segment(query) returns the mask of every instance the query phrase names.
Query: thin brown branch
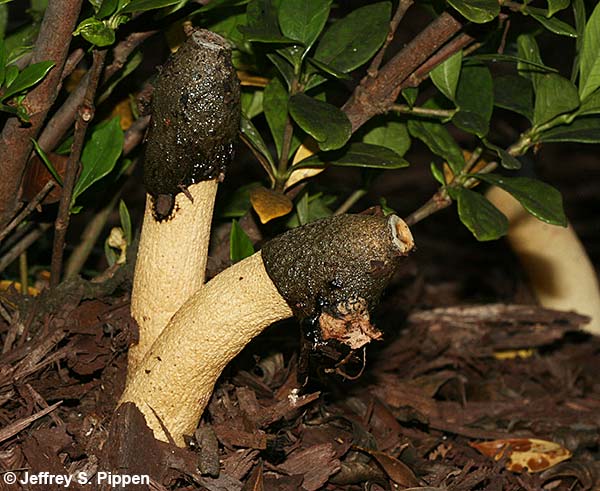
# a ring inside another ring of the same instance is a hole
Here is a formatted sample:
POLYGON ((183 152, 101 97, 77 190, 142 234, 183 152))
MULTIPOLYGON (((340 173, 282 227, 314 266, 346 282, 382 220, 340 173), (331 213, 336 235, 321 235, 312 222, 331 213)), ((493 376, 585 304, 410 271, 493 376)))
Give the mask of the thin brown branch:
POLYGON ((55 149, 58 144, 73 124, 74 119, 78 108, 82 103, 89 80, 89 75, 87 72, 81 79, 75 89, 71 92, 58 110, 54 114, 45 126, 38 139, 38 143, 43 150, 48 153, 55 149))
POLYGON ((55 286, 59 283, 61 274, 66 234, 69 223, 72 194, 79 167, 79 161, 82 151, 86 132, 89 122, 93 119, 95 110, 94 103, 96 92, 106 57, 106 50, 94 50, 93 63, 89 73, 89 81, 84 98, 83 103, 78 111, 73 142, 69 156, 58 213, 56 221, 51 264, 51 287, 55 286))
POLYGON ((430 58, 438 49, 455 35, 463 27, 459 21, 447 13, 443 13, 434 20, 383 67, 375 78, 365 77, 342 108, 350 120, 354 132, 373 116, 387 111, 398 95, 403 82, 418 68, 430 58))
POLYGON ((44 235, 51 225, 46 223, 37 227, 26 235, 7 252, 4 256, 0 257, 0 273, 21 255, 20 254, 26 250, 43 235, 44 235))
POLYGON ((422 206, 404 219, 407 225, 412 226, 425 218, 451 205, 453 200, 449 196, 444 188, 442 188, 437 192, 422 206))
MULTIPOLYGON (((70 278, 80 273, 81 270, 89 257, 113 210, 121 196, 127 180, 123 179, 107 205, 97 212, 91 220, 86 225, 81 235, 82 239, 73 250, 66 263, 64 273, 65 278, 70 278)), ((150 116, 143 116, 135 121, 126 132, 123 147, 123 157, 128 154, 142 141, 145 130, 150 121, 150 116)), ((135 166, 135 162, 126 170, 126 175, 131 175, 135 166)))
POLYGON ((0 136, 0 159, 2 174, 0 182, 0 227, 4 226, 11 218, 17 206, 20 186, 26 164, 32 149, 32 138, 36 137, 57 95, 64 64, 68 54, 70 40, 81 8, 82 0, 54 0, 48 4, 32 56, 31 63, 51 60, 56 63, 42 82, 29 92, 23 102, 30 116, 30 125, 23 125, 17 117, 10 118, 6 123, 0 136))
POLYGON ((395 13, 390 22, 389 30, 385 42, 373 59, 367 71, 369 77, 374 78, 377 74, 383 60, 384 55, 392 40, 401 21, 409 8, 413 5, 414 1, 412 0, 400 0, 395 13))
POLYGON ((102 84, 109 80, 115 73, 122 69, 132 52, 146 40, 158 32, 157 30, 152 30, 153 31, 137 32, 131 33, 122 41, 115 46, 113 50, 113 60, 106 68, 102 80, 102 84))
POLYGON ((134 121, 131 125, 126 131, 124 136, 123 151, 123 155, 125 156, 132 152, 143 140, 145 133, 150 121, 150 116, 142 116, 134 121))
MULTIPOLYGON (((89 81, 89 77, 87 73, 79 82, 77 86, 69 95, 65 101, 48 122, 45 127, 38 140, 40 146, 46 153, 50 152, 56 147, 67 132, 72 126, 79 106, 82 104, 89 81)), ((105 83, 122 68, 130 55, 140 44, 153 35, 157 31, 141 32, 133 33, 115 46, 113 50, 113 61, 107 67, 103 75, 101 83, 105 83)))
POLYGON ((418 86, 429 74, 434 68, 468 45, 473 42, 473 38, 469 35, 465 33, 461 33, 444 46, 417 69, 410 76, 402 85, 402 88, 418 86))
POLYGON ((82 48, 78 48, 72 52, 69 56, 65 62, 62 73, 61 78, 63 81, 71 75, 77 66, 83 58, 85 53, 82 48))
POLYGON ((0 241, 4 240, 12 230, 20 224, 43 200, 56 184, 54 180, 49 180, 44 186, 29 203, 0 233, 0 241))
POLYGON ((422 107, 417 107, 415 106, 411 107, 405 104, 391 104, 390 110, 405 114, 409 114, 425 116, 440 118, 451 118, 455 114, 456 110, 449 110, 437 109, 422 107))

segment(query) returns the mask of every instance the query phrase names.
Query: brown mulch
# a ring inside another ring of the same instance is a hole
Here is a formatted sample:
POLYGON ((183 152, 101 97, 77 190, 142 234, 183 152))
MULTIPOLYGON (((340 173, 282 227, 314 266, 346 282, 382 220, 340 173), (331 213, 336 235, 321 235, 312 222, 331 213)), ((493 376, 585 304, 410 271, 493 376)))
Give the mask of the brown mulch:
MULTIPOLYGON (((600 486, 600 384, 597 377, 600 340, 577 332, 586 319, 576 314, 551 311, 529 305, 489 304, 413 311, 405 321, 397 321, 400 332, 368 354, 365 372, 356 382, 325 372, 317 366, 307 385, 299 374, 296 356, 274 351, 268 341, 275 329, 264 335, 254 364, 242 361, 221 380, 200 426, 184 450, 153 439, 140 414, 127 405, 123 409, 128 426, 113 423, 124 415, 113 415, 116 401, 124 382, 126 350, 134 331, 126 292, 91 300, 77 287, 57 306, 47 299, 22 303, 15 291, 2 295, 0 386, 0 469, 92 476, 98 471, 151 475, 152 489, 207 490, 375 490, 398 489, 447 490, 591 490, 600 486), (478 452, 470 443, 507 438, 537 438, 557 443, 573 452, 572 458, 539 473, 507 471, 505 457, 497 461, 478 452), (522 355, 505 358, 505 352, 522 355)), ((45 485, 43 489, 65 489, 59 485, 45 485)), ((20 489, 1 482, 0 489, 20 489)), ((74 484, 69 489, 91 489, 74 484)), ((22 489, 41 489, 34 485, 22 489)))

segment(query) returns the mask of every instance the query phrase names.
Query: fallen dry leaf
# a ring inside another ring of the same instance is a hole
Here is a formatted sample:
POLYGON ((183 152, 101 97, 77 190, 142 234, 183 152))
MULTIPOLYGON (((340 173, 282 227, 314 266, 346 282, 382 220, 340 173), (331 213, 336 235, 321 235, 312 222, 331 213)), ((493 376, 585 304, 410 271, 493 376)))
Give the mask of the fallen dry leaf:
POLYGON ((483 454, 493 458, 497 461, 504 456, 508 456, 506 467, 509 471, 518 472, 527 471, 531 473, 543 471, 561 462, 570 458, 572 454, 569 450, 554 442, 537 439, 525 438, 516 438, 512 439, 500 439, 492 441, 469 444, 483 454))
POLYGON ((287 215, 293 208, 293 203, 286 195, 280 192, 268 189, 259 185, 250 192, 250 201, 254 210, 256 211, 262 224, 264 224, 276 218, 287 215))
POLYGON ((405 463, 394 457, 383 452, 368 449, 360 447, 353 447, 373 457, 392 481, 399 485, 407 487, 415 487, 419 486, 419 481, 411 469, 405 463))

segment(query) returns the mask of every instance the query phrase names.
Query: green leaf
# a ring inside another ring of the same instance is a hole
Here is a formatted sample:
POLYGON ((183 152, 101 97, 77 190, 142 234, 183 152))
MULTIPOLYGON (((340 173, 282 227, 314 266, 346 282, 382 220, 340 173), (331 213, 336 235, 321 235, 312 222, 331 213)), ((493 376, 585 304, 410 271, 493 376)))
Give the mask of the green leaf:
POLYGON ((239 218, 245 215, 251 209, 250 194, 253 189, 262 185, 258 182, 252 182, 243 186, 228 195, 228 200, 219 215, 226 218, 239 218))
POLYGON ((546 142, 566 142, 589 143, 600 143, 600 118, 585 117, 575 119, 570 125, 558 125, 542 133, 539 137, 539 141, 546 142))
POLYGON ((7 61, 7 55, 4 43, 2 37, 4 36, 0 37, 0 87, 3 87, 5 78, 6 67, 7 61))
POLYGON ((483 196, 476 192, 461 187, 459 188, 453 188, 451 193, 453 198, 457 200, 459 217, 462 222, 473 234, 480 241, 496 240, 506 234, 508 230, 508 220, 502 213, 483 196))
POLYGON ((567 8, 570 4, 570 0, 548 0, 548 17, 551 17, 556 13, 567 8))
POLYGON ((353 11, 345 17, 335 22, 325 31, 320 40, 315 53, 314 58, 342 72, 346 73, 362 65, 371 59, 386 39, 389 28, 389 24, 391 13, 391 3, 386 1, 364 6, 353 11))
POLYGON ((236 220, 233 220, 232 223, 230 235, 230 259, 233 264, 252 255, 255 251, 252 242, 248 236, 240 226, 236 220))
POLYGON ((458 11, 466 18, 471 21, 477 23, 485 23, 490 21, 497 17, 500 11, 499 3, 495 0, 448 0, 449 4, 458 11))
POLYGON ((250 120, 256 116, 263 112, 263 90, 250 90, 252 91, 242 89, 241 98, 242 112, 246 118, 250 120))
POLYGON ((5 35, 7 23, 8 21, 8 9, 6 5, 4 4, 0 4, 0 40, 3 40, 5 35))
POLYGON ((335 69, 335 68, 322 62, 312 58, 308 58, 308 62, 318 69, 338 79, 342 79, 349 80, 352 78, 345 73, 335 69))
POLYGON ((336 200, 336 196, 325 195, 318 193, 310 196, 307 191, 300 196, 295 205, 296 211, 285 224, 289 228, 294 228, 331 215, 333 213, 330 207, 336 200))
POLYGON ((460 148, 443 124, 438 122, 413 119, 408 120, 408 130, 412 136, 423 141, 434 154, 439 156, 446 160, 455 174, 459 174, 465 165, 464 157, 460 148))
POLYGON ((546 72, 536 67, 538 65, 544 65, 540 55, 539 48, 535 39, 531 34, 523 34, 518 36, 517 40, 518 52, 518 56, 532 63, 532 64, 522 62, 517 64, 518 71, 520 75, 528 79, 532 82, 535 91, 537 90, 538 80, 546 72))
POLYGON ((119 213, 121 226, 123 230, 125 235, 126 242, 129 246, 132 242, 132 229, 131 220, 130 216, 129 211, 124 201, 121 199, 119 203, 119 213))
POLYGON ((396 169, 406 167, 410 164, 394 151, 386 147, 363 143, 352 143, 342 150, 331 152, 321 152, 305 159, 294 166, 294 168, 327 166, 328 164, 345 167, 355 167, 385 169, 396 169))
POLYGON ((271 53, 267 55, 267 56, 272 63, 273 63, 285 80, 289 90, 292 86, 292 82, 294 78, 294 66, 289 62, 281 55, 277 53, 271 53))
POLYGON ((34 148, 36 152, 52 176, 57 183, 62 187, 63 183, 61 178, 54 166, 38 143, 35 139, 31 138, 34 148))
POLYGON ((11 65, 9 64, 6 68, 4 82, 5 86, 10 86, 18 76, 19 74, 19 70, 17 66, 15 65, 11 65))
MULTIPOLYGON (((118 258, 118 256, 114 249, 109 245, 109 243, 108 238, 107 238, 104 243, 104 251, 106 260, 108 265, 111 266, 115 264, 118 258)), ((78 213, 81 209, 81 207, 76 207, 79 208, 75 211, 70 211, 74 214, 78 213)))
POLYGON ((128 13, 139 12, 162 8, 169 6, 174 5, 180 2, 180 0, 133 0, 122 7, 118 12, 124 14, 128 13))
POLYGON ((433 162, 431 162, 430 165, 430 171, 432 175, 437 182, 443 186, 447 185, 446 184, 444 175, 441 169, 433 162))
POLYGON ((454 101, 457 87, 461 71, 462 59, 462 50, 457 52, 429 73, 432 81, 435 85, 446 97, 452 101, 454 101))
POLYGON ((582 100, 600 87, 600 3, 598 3, 588 21, 585 28, 580 57, 580 72, 579 93, 582 100))
POLYGON ((304 131, 317 140, 321 150, 325 151, 338 149, 345 145, 351 134, 351 124, 346 115, 341 110, 334 106, 325 102, 320 101, 301 93, 291 97, 289 101, 289 110, 290 114, 294 120, 304 131))
MULTIPOLYGON (((247 18, 245 11, 237 14, 224 16, 219 16, 215 22, 209 23, 206 27, 210 30, 224 37, 230 41, 239 49, 244 49, 244 37, 237 27, 246 25, 247 18)), ((204 7, 209 7, 216 2, 212 1, 204 7)))
POLYGON ((504 168, 512 170, 516 170, 521 168, 521 162, 516 158, 511 155, 505 150, 498 146, 486 140, 483 141, 486 147, 496 152, 496 153, 501 160, 501 164, 504 168))
POLYGON ((282 35, 279 27, 277 8, 273 0, 253 0, 248 3, 246 12, 247 16, 247 26, 239 26, 238 29, 244 36, 247 41, 253 41, 269 43, 293 43, 294 41, 287 38, 282 35))
POLYGON ((262 137, 258 131, 249 119, 242 115, 241 119, 240 128, 241 132, 258 152, 264 156, 271 165, 274 168, 274 163, 271 154, 268 149, 262 137))
POLYGON ((480 137, 485 136, 489 130, 489 123, 493 109, 493 84, 491 75, 489 69, 483 65, 465 65, 462 70, 456 92, 456 102, 459 108, 459 112, 454 115, 452 119, 453 123, 460 128, 468 132, 473 133, 480 137))
POLYGON ((579 106, 579 99, 575 85, 569 80, 557 74, 546 74, 540 78, 538 88, 535 95, 534 124, 539 125, 548 121, 561 114, 573 111, 579 106))
POLYGON ((528 212, 540 220, 553 225, 567 227, 567 220, 563 208, 562 197, 560 193, 557 189, 550 185, 538 180, 524 177, 506 177, 493 174, 476 174, 478 179, 501 188, 515 197, 528 212))
POLYGON ((411 141, 405 121, 400 117, 392 113, 386 115, 376 116, 361 128, 360 133, 364 143, 386 147, 392 150, 401 157, 410 149, 411 141))
POLYGON ((526 69, 528 65, 532 68, 536 68, 543 73, 558 73, 558 70, 551 67, 546 66, 542 63, 537 62, 516 56, 504 54, 490 53, 483 54, 473 55, 465 59, 465 63, 476 63, 481 61, 498 62, 509 62, 521 64, 520 66, 526 69))
POLYGON ((115 12, 119 4, 119 0, 105 0, 101 3, 100 7, 96 13, 96 16, 99 20, 109 16, 115 12))
POLYGON ((576 114, 579 116, 594 114, 600 114, 600 89, 598 89, 588 96, 581 104, 576 114))
POLYGON ((247 4, 251 0, 212 0, 208 3, 199 9, 194 13, 200 13, 205 12, 219 8, 227 8, 239 6, 247 4))
POLYGON ((581 52, 582 52, 582 45, 584 37, 586 22, 586 13, 584 0, 573 0, 572 8, 575 21, 575 27, 577 32, 576 47, 576 53, 572 64, 571 81, 575 82, 579 73, 581 52))
MULTIPOLYGON (((29 66, 22 70, 7 88, 5 92, 2 96, 2 100, 6 100, 17 94, 18 94, 40 82, 55 64, 53 61, 44 61, 29 66)), ((10 76, 7 72, 6 76, 7 80, 10 76)))
POLYGON ((115 40, 115 34, 114 30, 110 28, 103 22, 94 18, 88 18, 79 23, 73 35, 80 35, 89 42, 95 46, 102 47, 113 44, 115 40))
POLYGON ((527 7, 522 10, 528 13, 548 30, 556 34, 576 38, 577 34, 576 30, 570 25, 556 18, 548 18, 543 10, 541 13, 533 13, 534 8, 530 7, 527 7))
MULTIPOLYGON (((281 157, 285 129, 288 118, 288 111, 289 95, 278 77, 274 77, 264 89, 263 108, 267 122, 277 149, 277 155, 281 157)), ((290 149, 291 154, 301 143, 297 135, 294 135, 290 149)))
POLYGON ((533 119, 533 87, 530 80, 518 75, 502 75, 494 78, 494 104, 499 107, 515 112, 524 116, 531 122, 533 119))
POLYGON ((98 125, 92 133, 90 138, 85 145, 81 157, 81 172, 73 190, 72 204, 75 202, 76 198, 92 185, 112 171, 121 153, 124 139, 124 135, 119 122, 119 117, 116 117, 105 123, 98 125))
POLYGON ((410 87, 405 89, 404 88, 401 92, 402 96, 409 106, 409 107, 413 108, 416 102, 418 94, 418 88, 416 87, 410 87))
POLYGON ((33 21, 25 25, 6 37, 4 40, 6 52, 8 53, 7 62, 9 64, 13 63, 32 50, 40 28, 40 22, 33 21))
POLYGON ((15 115, 17 114, 17 110, 14 106, 10 106, 5 104, 0 103, 0 111, 9 113, 15 115))
POLYGON ((283 35, 303 44, 305 53, 311 48, 321 32, 328 18, 332 0, 286 0, 281 3, 279 11, 279 24, 283 35))

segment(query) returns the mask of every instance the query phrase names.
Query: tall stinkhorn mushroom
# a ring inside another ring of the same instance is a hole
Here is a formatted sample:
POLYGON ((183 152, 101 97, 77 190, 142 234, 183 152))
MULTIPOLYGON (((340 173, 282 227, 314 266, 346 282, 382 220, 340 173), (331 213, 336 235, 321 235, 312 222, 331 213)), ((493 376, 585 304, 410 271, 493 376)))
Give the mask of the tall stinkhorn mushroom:
POLYGON ((140 409, 158 439, 166 439, 164 427, 177 444, 183 445, 183 435, 192 434, 211 395, 215 383, 224 368, 242 349, 246 344, 270 324, 294 315, 314 322, 323 341, 335 340, 356 350, 382 334, 369 323, 369 312, 375 305, 401 259, 414 247, 413 238, 406 224, 396 216, 341 215, 324 219, 287 232, 266 244, 263 249, 219 274, 190 297, 171 320, 146 355, 140 367, 129 380, 120 403, 132 402, 140 409))
POLYGON ((221 36, 205 30, 195 30, 181 47, 163 66, 154 88, 152 107, 152 120, 145 152, 144 179, 148 194, 134 277, 131 311, 139 326, 139 343, 131 348, 129 355, 129 374, 133 372, 169 320, 187 298, 202 286, 204 280, 212 216, 217 187, 233 154, 233 144, 239 128, 240 114, 240 95, 239 82, 231 62, 231 48, 221 36))

